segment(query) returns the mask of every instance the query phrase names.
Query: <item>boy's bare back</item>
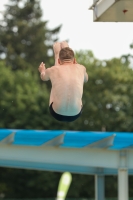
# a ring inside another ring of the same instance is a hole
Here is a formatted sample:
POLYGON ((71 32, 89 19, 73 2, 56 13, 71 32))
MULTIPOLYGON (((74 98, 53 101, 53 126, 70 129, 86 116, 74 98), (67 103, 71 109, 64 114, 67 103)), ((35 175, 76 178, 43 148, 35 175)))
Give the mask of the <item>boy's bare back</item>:
MULTIPOLYGON (((59 47, 59 43, 57 43, 57 50, 56 48, 56 44, 54 44, 55 60, 55 66, 45 69, 45 65, 42 63, 40 66, 41 76, 42 80, 50 80, 52 84, 52 86, 49 105, 53 104, 52 105, 53 109, 57 114, 61 115, 70 116, 74 116, 78 114, 81 110, 82 106, 82 102, 83 88, 84 82, 88 82, 88 76, 86 72, 86 68, 82 65, 76 63, 76 60, 71 60, 67 59, 63 61, 58 61, 59 63, 56 62, 59 58, 59 49, 63 47, 59 47), (41 66, 43 69, 45 70, 41 70, 41 66)), ((67 43, 62 45, 67 45, 67 43)))
POLYGON ((50 99, 50 105, 53 101, 53 109, 59 114, 66 115, 70 116, 78 114, 80 112, 82 105, 81 98, 82 100, 83 88, 84 78, 85 70, 84 66, 77 64, 66 64, 62 65, 54 66, 49 70, 49 77, 51 81, 52 85, 52 87, 50 99))

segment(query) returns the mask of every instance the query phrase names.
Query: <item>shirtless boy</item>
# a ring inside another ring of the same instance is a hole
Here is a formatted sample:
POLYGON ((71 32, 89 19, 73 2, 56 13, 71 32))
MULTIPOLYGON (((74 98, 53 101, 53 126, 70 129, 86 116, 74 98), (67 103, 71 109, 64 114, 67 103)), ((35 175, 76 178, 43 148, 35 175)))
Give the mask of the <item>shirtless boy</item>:
POLYGON ((42 62, 39 67, 38 69, 40 73, 40 76, 43 81, 47 81, 50 80, 52 84, 52 87, 50 97, 49 107, 51 115, 56 119, 60 121, 69 122, 76 120, 81 114, 82 112, 82 102, 83 88, 84 82, 88 82, 88 74, 86 73, 86 69, 84 66, 77 63, 74 57, 74 53, 72 49, 67 46, 69 45, 65 42, 56 42, 53 46, 55 57, 55 66, 46 69, 44 63, 42 62))

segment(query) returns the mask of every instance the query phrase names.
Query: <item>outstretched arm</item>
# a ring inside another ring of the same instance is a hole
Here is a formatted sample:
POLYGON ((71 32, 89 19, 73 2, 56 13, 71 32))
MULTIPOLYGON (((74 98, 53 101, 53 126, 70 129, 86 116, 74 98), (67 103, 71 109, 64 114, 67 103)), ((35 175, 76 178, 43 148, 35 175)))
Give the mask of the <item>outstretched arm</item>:
POLYGON ((45 81, 49 80, 49 69, 47 69, 45 68, 45 64, 42 62, 39 67, 38 69, 40 73, 40 76, 43 81, 45 81))

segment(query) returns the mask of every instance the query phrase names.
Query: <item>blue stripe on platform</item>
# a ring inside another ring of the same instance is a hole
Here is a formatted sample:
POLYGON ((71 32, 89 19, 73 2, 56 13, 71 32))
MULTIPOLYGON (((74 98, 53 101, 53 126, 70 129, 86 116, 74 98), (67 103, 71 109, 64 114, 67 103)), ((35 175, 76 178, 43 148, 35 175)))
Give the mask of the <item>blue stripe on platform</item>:
POLYGON ((56 131, 48 130, 27 130, 9 129, 0 129, 0 141, 7 137, 8 136, 15 131, 15 135, 13 145, 21 145, 38 146, 42 145, 51 140, 52 140, 62 134, 65 133, 64 139, 64 143, 60 146, 63 148, 83 148, 88 145, 92 144, 115 134, 113 146, 109 147, 110 150, 118 150, 132 147, 133 149, 133 133, 115 132, 103 132, 75 131, 55 130, 56 131))

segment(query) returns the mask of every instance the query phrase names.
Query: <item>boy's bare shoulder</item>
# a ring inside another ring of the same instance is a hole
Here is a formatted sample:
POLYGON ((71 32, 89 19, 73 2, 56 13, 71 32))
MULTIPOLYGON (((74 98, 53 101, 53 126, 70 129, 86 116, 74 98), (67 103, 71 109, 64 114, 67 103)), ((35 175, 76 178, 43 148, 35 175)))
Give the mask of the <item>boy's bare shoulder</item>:
POLYGON ((79 66, 85 69, 87 68, 83 65, 81 64, 78 64, 79 66))
POLYGON ((54 65, 49 68, 52 69, 52 70, 60 67, 60 65, 54 65))
POLYGON ((51 74, 58 70, 60 67, 59 65, 55 65, 57 66, 52 66, 46 69, 50 72, 47 73, 51 74))
POLYGON ((50 71, 51 71, 55 69, 57 66, 52 66, 48 68, 46 69, 50 71))

